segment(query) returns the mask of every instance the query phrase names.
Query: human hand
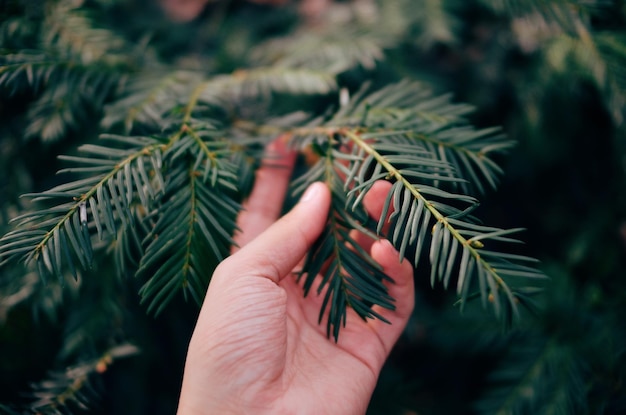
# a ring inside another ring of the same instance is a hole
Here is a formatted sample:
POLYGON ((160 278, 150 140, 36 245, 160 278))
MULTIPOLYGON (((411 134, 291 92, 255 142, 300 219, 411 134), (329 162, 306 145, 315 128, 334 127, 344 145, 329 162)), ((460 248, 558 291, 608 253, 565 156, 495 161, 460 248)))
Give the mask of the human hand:
MULTIPOLYGON (((412 268, 408 261, 400 262, 396 251, 388 241, 373 241, 364 235, 356 236, 360 243, 395 281, 388 289, 396 301, 396 310, 376 309, 391 325, 378 320, 364 321, 349 309, 346 327, 342 329, 337 343, 327 338, 325 326, 318 324, 318 315, 324 293, 315 297, 316 289, 306 299, 292 274, 323 229, 328 213, 331 193, 323 183, 313 183, 290 212, 277 221, 295 158, 293 154, 286 152, 277 140, 273 146, 284 157, 272 165, 261 167, 258 172, 255 187, 239 220, 242 232, 235 237, 242 248, 220 264, 214 272, 189 348, 179 406, 179 414, 361 414, 365 412, 384 362, 405 326, 412 311, 414 302, 412 268)), ((364 200, 365 207, 374 218, 380 216, 384 199, 390 187, 389 183, 379 181, 370 191, 364 200)))

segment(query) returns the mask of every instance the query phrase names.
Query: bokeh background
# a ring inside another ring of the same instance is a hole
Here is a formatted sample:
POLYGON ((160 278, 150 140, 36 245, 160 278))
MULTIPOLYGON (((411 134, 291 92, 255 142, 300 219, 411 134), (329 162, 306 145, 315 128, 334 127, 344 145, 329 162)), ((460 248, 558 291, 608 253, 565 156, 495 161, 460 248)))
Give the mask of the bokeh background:
MULTIPOLYGON (((10 231, 9 219, 30 207, 20 194, 44 190, 61 182, 55 172, 63 166, 56 155, 73 153, 79 144, 94 141, 107 124, 107 105, 114 102, 125 73, 148 66, 161 73, 182 68, 205 73, 230 73, 250 65, 252 49, 271 38, 302 29, 316 35, 358 36, 385 52, 373 66, 353 65, 338 74, 340 84, 353 88, 367 80, 381 84, 405 78, 422 81, 439 93, 452 93, 454 100, 475 106, 471 121, 478 127, 498 126, 519 144, 498 160, 504 171, 498 189, 483 196, 477 215, 495 227, 524 227, 522 253, 541 259, 541 267, 551 278, 546 291, 537 298, 537 311, 506 331, 486 312, 475 310, 460 314, 453 293, 430 287, 427 275, 416 274, 418 300, 414 316, 384 369, 370 407, 370 414, 626 414, 626 139, 623 120, 626 89, 626 2, 618 0, 438 0, 250 1, 236 0, 147 2, 139 0, 0 0, 0 232, 10 231), (32 78, 11 76, 17 65, 40 53, 67 74, 63 82, 47 83, 40 70, 32 78), (90 74, 92 84, 79 82, 84 74, 90 74)), ((117 276, 105 254, 97 258, 97 277, 79 285, 44 285, 36 274, 16 267, 0 267, 0 412, 25 413, 38 401, 40 413, 169 414, 175 412, 186 349, 198 308, 179 299, 157 318, 147 315, 136 294, 141 284, 130 276, 117 276), (80 404, 52 405, 64 392, 78 390, 89 409, 81 411, 80 404), (110 359, 101 355, 113 341, 126 344, 110 359)), ((330 97, 303 104, 309 108, 324 107, 330 97)), ((282 105, 301 105, 288 99, 282 105)))

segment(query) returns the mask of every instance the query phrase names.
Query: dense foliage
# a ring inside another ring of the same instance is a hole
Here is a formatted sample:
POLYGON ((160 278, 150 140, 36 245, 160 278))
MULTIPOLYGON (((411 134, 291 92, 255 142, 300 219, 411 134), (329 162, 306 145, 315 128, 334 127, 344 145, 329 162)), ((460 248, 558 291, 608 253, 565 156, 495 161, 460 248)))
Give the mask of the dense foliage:
POLYGON ((394 307, 383 282, 387 278, 350 237, 353 229, 389 239, 415 267, 418 302, 412 321, 381 376, 370 413, 470 413, 475 414, 620 413, 626 409, 625 251, 626 247, 625 152, 623 124, 626 5, 620 1, 530 0, 420 0, 321 2, 316 9, 294 1, 280 7, 237 1, 214 1, 194 21, 173 23, 156 4, 117 0, 0 1, 0 191, 0 338, 2 342, 0 408, 9 413, 173 413, 176 404, 186 346, 212 270, 229 252, 238 211, 252 188, 265 146, 278 137, 301 154, 290 197, 296 199, 311 181, 326 181, 334 195, 327 227, 306 260, 302 283, 306 294, 320 269, 328 289, 320 317, 331 339, 338 337, 348 308, 365 318, 379 318, 372 306, 394 307), (394 183, 383 210, 390 214, 390 230, 367 216, 360 202, 377 179, 394 183))

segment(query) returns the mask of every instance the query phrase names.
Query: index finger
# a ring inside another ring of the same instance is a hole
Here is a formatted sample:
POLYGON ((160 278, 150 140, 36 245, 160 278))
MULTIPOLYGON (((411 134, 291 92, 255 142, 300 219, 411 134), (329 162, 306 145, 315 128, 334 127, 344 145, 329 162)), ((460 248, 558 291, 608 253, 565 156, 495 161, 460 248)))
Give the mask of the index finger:
POLYGON ((285 141, 285 137, 281 136, 268 145, 261 167, 257 171, 253 191, 243 205, 243 209, 237 218, 237 225, 240 230, 235 232, 234 239, 237 245, 230 250, 232 254, 255 238, 277 220, 281 212, 296 158, 296 153, 288 149, 285 141))

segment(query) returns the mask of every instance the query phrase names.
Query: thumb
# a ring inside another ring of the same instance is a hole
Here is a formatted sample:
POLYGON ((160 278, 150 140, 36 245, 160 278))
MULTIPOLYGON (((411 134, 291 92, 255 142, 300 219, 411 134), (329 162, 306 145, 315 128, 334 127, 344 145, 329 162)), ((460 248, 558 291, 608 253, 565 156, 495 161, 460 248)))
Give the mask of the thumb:
POLYGON ((223 275, 231 279, 241 276, 257 276, 267 278, 277 283, 293 269, 305 255, 324 228, 328 214, 330 203, 330 193, 325 183, 317 182, 309 186, 297 205, 288 213, 240 250, 222 262, 216 271, 214 276, 223 275))

